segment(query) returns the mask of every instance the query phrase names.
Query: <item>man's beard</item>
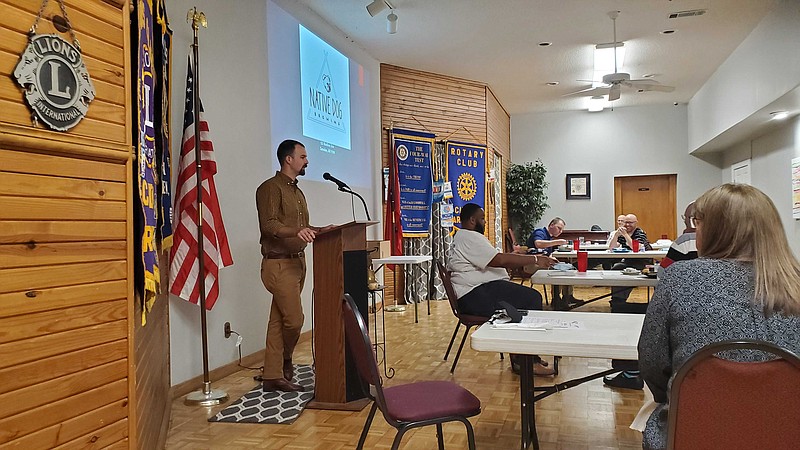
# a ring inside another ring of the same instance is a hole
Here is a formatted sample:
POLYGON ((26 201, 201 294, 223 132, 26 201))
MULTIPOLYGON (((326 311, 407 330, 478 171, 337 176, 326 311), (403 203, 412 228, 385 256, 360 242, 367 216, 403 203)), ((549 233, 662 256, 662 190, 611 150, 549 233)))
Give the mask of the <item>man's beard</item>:
POLYGON ((305 170, 305 165, 304 167, 300 169, 299 174, 299 175, 303 175, 304 176, 306 171, 305 170))
POLYGON ((481 234, 484 234, 485 230, 485 225, 477 224, 476 223, 474 230, 475 231, 481 234))

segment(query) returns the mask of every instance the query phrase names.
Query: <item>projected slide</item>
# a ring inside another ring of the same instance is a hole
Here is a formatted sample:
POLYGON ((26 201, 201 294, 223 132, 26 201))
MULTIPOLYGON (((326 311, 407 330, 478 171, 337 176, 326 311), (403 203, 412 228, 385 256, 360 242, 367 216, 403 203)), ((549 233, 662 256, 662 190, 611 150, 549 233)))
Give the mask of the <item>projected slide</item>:
MULTIPOLYGON (((267 39, 271 142, 270 151, 274 152, 280 142, 286 138, 301 141, 307 149, 309 162, 305 179, 323 182, 322 174, 327 172, 347 183, 351 187, 371 188, 374 180, 373 155, 380 155, 379 148, 374 148, 374 129, 379 129, 379 92, 373 92, 372 73, 377 70, 377 62, 366 60, 362 63, 349 53, 346 44, 335 48, 326 37, 307 23, 302 23, 291 14, 272 1, 267 1, 267 39)), ((276 158, 272 158, 273 169, 279 170, 276 158)))
POLYGON ((302 101, 302 126, 304 135, 349 150, 351 147, 350 132, 349 62, 346 57, 299 24, 301 93, 302 101))

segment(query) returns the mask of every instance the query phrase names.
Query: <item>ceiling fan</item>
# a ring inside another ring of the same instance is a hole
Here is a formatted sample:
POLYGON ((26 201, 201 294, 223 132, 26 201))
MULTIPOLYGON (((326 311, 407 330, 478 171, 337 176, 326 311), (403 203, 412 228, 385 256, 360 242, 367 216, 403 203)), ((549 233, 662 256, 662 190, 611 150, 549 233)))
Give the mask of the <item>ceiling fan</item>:
POLYGON ((616 20, 620 11, 612 11, 608 13, 613 23, 613 42, 609 44, 598 44, 597 48, 614 48, 614 73, 603 75, 602 80, 589 80, 595 83, 601 82, 602 86, 591 86, 572 93, 565 94, 565 96, 581 95, 590 96, 599 96, 608 95, 608 101, 613 101, 619 99, 623 87, 634 89, 640 92, 652 91, 671 92, 676 88, 661 84, 657 81, 652 79, 631 79, 630 74, 622 72, 618 72, 616 47, 620 47, 623 43, 617 42, 616 35, 616 20))

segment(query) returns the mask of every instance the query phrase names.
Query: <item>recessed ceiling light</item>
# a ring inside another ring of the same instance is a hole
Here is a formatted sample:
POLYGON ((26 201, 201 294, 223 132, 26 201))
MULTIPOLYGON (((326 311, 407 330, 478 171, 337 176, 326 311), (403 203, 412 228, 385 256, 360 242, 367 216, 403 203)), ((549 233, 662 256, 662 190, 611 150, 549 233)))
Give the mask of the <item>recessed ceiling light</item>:
POLYGON ((781 120, 787 118, 789 114, 787 111, 774 111, 770 113, 770 114, 774 120, 781 120))
POLYGON ((656 76, 658 74, 653 73, 650 73, 642 75, 643 78, 652 78, 656 76))
POLYGON ((541 47, 547 47, 552 45, 552 42, 550 42, 544 41, 537 44, 541 47))
POLYGON ((667 34, 672 34, 676 32, 676 30, 672 29, 668 29, 660 32, 662 34, 669 35, 667 34))
POLYGON ((547 84, 545 85, 549 86, 555 86, 559 85, 559 82, 557 81, 553 81, 545 83, 547 84))

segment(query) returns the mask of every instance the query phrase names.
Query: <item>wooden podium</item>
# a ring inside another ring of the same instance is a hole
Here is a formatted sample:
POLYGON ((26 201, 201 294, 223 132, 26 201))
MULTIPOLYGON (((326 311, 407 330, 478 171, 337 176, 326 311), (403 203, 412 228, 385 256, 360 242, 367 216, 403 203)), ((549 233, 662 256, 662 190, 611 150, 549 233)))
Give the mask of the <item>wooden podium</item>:
POLYGON ((342 312, 342 300, 345 292, 351 295, 366 323, 368 324, 366 227, 378 222, 355 221, 334 227, 318 234, 313 242, 314 310, 315 397, 308 407, 320 409, 359 410, 368 404, 369 400, 362 391, 355 364, 346 345, 342 312))

